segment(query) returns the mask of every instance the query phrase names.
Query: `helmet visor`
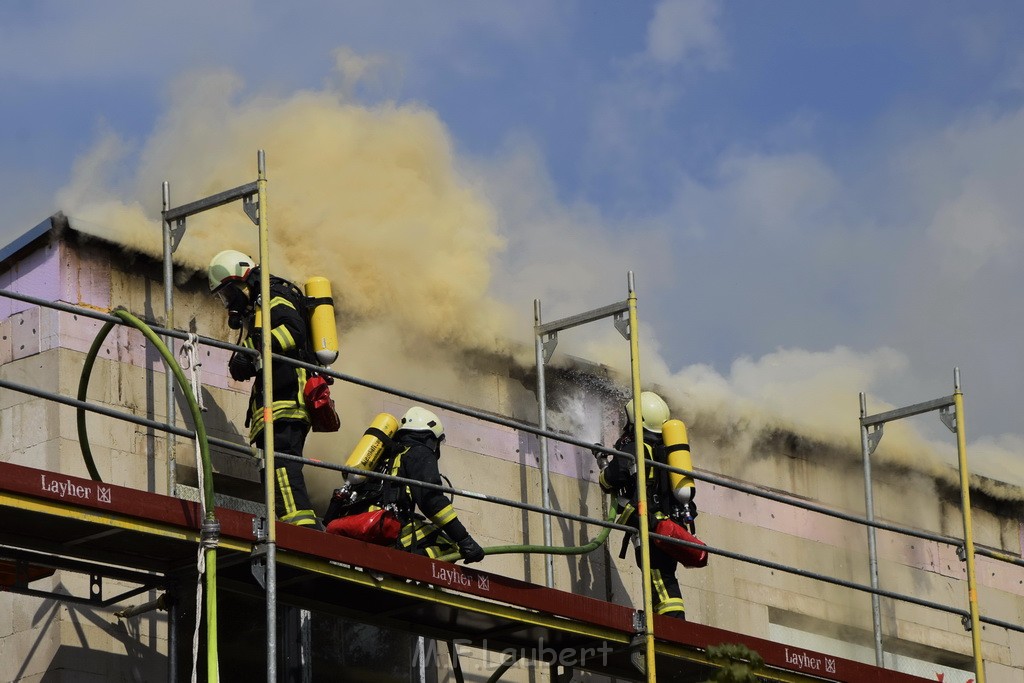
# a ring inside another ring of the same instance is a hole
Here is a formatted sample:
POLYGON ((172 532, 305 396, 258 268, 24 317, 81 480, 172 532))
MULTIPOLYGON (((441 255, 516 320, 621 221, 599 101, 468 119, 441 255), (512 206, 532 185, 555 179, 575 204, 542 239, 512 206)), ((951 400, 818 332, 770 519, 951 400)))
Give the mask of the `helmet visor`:
POLYGON ((214 293, 221 302, 225 309, 231 312, 239 312, 245 309, 249 299, 236 283, 228 283, 214 293))

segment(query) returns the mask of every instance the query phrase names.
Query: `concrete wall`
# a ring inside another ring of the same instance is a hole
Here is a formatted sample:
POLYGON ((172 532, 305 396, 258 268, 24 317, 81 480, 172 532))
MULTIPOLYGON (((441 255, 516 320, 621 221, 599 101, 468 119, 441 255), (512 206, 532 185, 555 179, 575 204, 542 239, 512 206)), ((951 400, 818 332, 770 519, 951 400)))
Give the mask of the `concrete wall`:
MULTIPOLYGON (((690 620, 873 663, 870 595, 754 564, 713 555, 706 570, 678 570, 690 620)), ((79 671, 79 680, 159 678, 166 647, 166 623, 160 615, 123 625, 106 610, 66 606, 46 599, 0 595, 0 661, 16 662, 17 680, 35 680, 48 671, 79 671), (84 652, 109 652, 95 661, 84 652)), ((868 585, 867 532, 862 526, 698 481, 698 534, 713 547, 868 585)), ((864 514, 864 486, 859 452, 768 434, 741 449, 726 435, 690 422, 694 467, 706 472, 808 499, 853 514, 864 514)), ((23 254, 0 276, 0 287, 101 310, 123 304, 140 316, 160 320, 163 308, 162 276, 156 263, 103 244, 60 240, 23 254)), ((91 319, 0 299, 0 374, 10 380, 75 396, 85 355, 102 324, 91 319)), ((537 439, 509 428, 438 409, 448 431, 441 466, 456 487, 540 505, 537 439)), ((0 395, 0 457, 13 462, 86 477, 73 409, 5 390, 0 395)), ((165 420, 164 373, 160 359, 136 331, 117 326, 101 348, 89 385, 89 400, 155 420, 165 420)), ((885 647, 896 658, 923 662, 917 675, 932 677, 937 670, 959 683, 957 670, 971 668, 971 641, 956 615, 882 598, 885 647)), ((965 568, 952 549, 935 542, 878 532, 881 587, 966 610, 965 568)), ((104 480, 165 494, 169 483, 163 433, 93 414, 88 418, 90 446, 104 480)), ((949 487, 920 472, 879 467, 874 482, 876 515, 883 520, 952 535, 962 533, 958 501, 949 487)), ((549 369, 549 424, 588 441, 614 442, 621 403, 617 390, 604 382, 573 383, 571 375, 549 369)), ((605 547, 584 557, 555 557, 555 583, 558 588, 623 604, 642 605, 640 579, 631 555, 617 559, 621 533, 614 531, 605 547)), ((536 420, 536 400, 531 368, 514 368, 509 360, 489 359, 486 372, 467 373, 464 404, 523 420, 536 420)), ((411 402, 368 389, 335 384, 344 427, 337 435, 311 435, 306 456, 341 463, 377 411, 401 415, 411 402)), ((551 498, 556 509, 603 518, 608 503, 597 487, 594 460, 588 450, 550 442, 551 498)), ((200 351, 205 420, 211 436, 241 442, 248 387, 226 377, 227 352, 204 347, 200 351)), ((465 524, 484 546, 543 542, 541 516, 460 497, 454 503, 465 524)), ((978 557, 979 602, 984 615, 1016 624, 1024 622, 1024 568, 978 557)), ((175 293, 176 324, 219 339, 235 339, 200 278, 179 283, 175 293)), ((1021 556, 1020 506, 979 497, 974 512, 976 541, 1021 556)), ((1024 676, 1024 638, 1018 633, 987 625, 982 635, 990 683, 1017 682, 1024 676)), ((263 495, 253 460, 216 452, 217 489, 257 501, 263 495)), ((543 584, 542 555, 488 556, 480 568, 543 584)), ((555 519, 552 523, 555 544, 581 544, 598 533, 598 527, 555 519)), ((322 512, 341 475, 306 468, 315 503, 322 512)), ((195 485, 193 444, 178 438, 175 452, 177 481, 195 485)), ((484 680, 495 663, 482 655, 463 659, 470 679, 484 680)), ((547 680, 542 668, 517 667, 504 680, 547 680)), ((178 425, 188 426, 179 396, 178 425)), ((63 589, 52 578, 49 589, 63 589)))

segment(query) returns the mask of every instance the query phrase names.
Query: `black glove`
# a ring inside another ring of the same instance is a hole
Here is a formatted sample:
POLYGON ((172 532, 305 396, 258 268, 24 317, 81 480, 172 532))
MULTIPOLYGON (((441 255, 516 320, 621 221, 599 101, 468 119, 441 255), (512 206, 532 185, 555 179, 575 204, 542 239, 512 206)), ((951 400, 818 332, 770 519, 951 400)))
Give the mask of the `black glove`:
MULTIPOLYGON (((591 451, 594 457, 599 459, 602 458, 607 457, 607 454, 594 448, 591 451)), ((603 447, 603 443, 595 442, 594 446, 603 447)))
POLYGON ((483 548, 470 536, 468 536, 458 543, 460 553, 466 564, 482 561, 485 555, 483 548))
POLYGON ((244 381, 250 379, 256 375, 256 362, 254 357, 245 353, 235 352, 230 359, 228 365, 229 373, 232 378, 237 381, 244 381))

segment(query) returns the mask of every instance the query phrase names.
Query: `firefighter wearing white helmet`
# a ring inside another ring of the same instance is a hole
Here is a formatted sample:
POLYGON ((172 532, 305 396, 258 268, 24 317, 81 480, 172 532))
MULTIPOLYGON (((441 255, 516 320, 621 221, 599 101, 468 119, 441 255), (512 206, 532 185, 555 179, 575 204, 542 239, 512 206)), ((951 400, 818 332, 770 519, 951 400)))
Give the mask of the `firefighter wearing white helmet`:
MULTIPOLYGON (((646 468, 649 529, 653 529, 659 521, 669 519, 691 526, 696 513, 692 500, 693 495, 692 478, 679 487, 678 496, 673 486, 675 482, 667 471, 648 464, 646 468)), ((681 421, 671 419, 669 407, 660 395, 645 390, 640 397, 643 446, 646 460, 670 464, 669 453, 673 451, 690 450, 688 444, 676 444, 667 447, 662 435, 681 421)), ((652 542, 650 549, 651 579, 655 613, 685 619, 685 606, 675 574, 678 561, 652 542)), ((617 522, 638 528, 636 480, 636 469, 633 458, 612 455, 603 466, 599 478, 602 489, 617 496, 620 502, 620 513, 617 522)), ((630 400, 625 406, 625 422, 622 433, 615 445, 616 450, 631 454, 636 453, 634 401, 630 400)), ((627 539, 634 541, 636 562, 640 566, 640 550, 638 544, 638 533, 634 532, 624 539, 620 558, 625 556, 627 539)))
MULTIPOLYGON (((386 482, 375 505, 395 509, 402 523, 402 528, 396 546, 404 550, 434 558, 457 551, 466 563, 478 562, 484 558, 484 551, 472 537, 458 518, 450 498, 438 490, 391 482, 386 482)), ((413 406, 407 410, 400 420, 386 464, 378 467, 396 476, 442 486, 442 476, 439 470, 440 447, 445 438, 444 426, 436 414, 422 406, 413 406)))
MULTIPOLYGON (((208 270, 210 288, 227 310, 229 327, 240 330, 241 343, 249 351, 233 353, 228 364, 229 375, 236 381, 245 382, 254 378, 246 418, 250 443, 263 449, 264 401, 258 350, 262 349, 262 333, 265 328, 259 319, 259 268, 250 256, 235 250, 225 250, 212 257, 208 270)), ((310 427, 310 418, 303 395, 307 377, 307 369, 284 362, 274 362, 272 416, 274 423, 274 451, 301 457, 310 427)), ((302 312, 305 304, 301 290, 287 280, 270 276, 270 331, 272 353, 311 363, 306 323, 302 312)), ((307 492, 301 463, 283 459, 275 459, 276 515, 282 522, 322 529, 307 492)))
MULTIPOLYGON (((661 434, 663 424, 670 419, 670 412, 666 403, 658 394, 645 390, 641 395, 641 416, 643 429, 654 434, 661 434)), ((635 424, 634 403, 632 399, 625 406, 628 427, 635 424)))

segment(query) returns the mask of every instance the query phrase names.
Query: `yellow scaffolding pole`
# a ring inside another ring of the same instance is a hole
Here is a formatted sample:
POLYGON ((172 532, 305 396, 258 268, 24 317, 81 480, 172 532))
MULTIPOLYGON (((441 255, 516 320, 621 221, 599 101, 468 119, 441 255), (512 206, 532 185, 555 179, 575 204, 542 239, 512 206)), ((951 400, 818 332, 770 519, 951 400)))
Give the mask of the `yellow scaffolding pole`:
POLYGON ((980 618, 978 603, 973 532, 970 498, 969 477, 966 456, 966 442, 963 403, 963 394, 961 390, 959 368, 954 369, 954 399, 956 432, 960 478, 964 535, 971 631, 976 683, 985 683, 984 661, 982 655, 980 618))
POLYGON ((630 343, 634 421, 634 429, 637 487, 637 515, 639 530, 641 557, 641 569, 643 586, 645 659, 645 672, 648 683, 656 683, 655 659, 654 617, 652 591, 648 520, 645 454, 642 427, 641 387, 639 367, 639 340, 637 316, 637 299, 635 291, 633 274, 631 270, 628 274, 629 339, 630 343))

